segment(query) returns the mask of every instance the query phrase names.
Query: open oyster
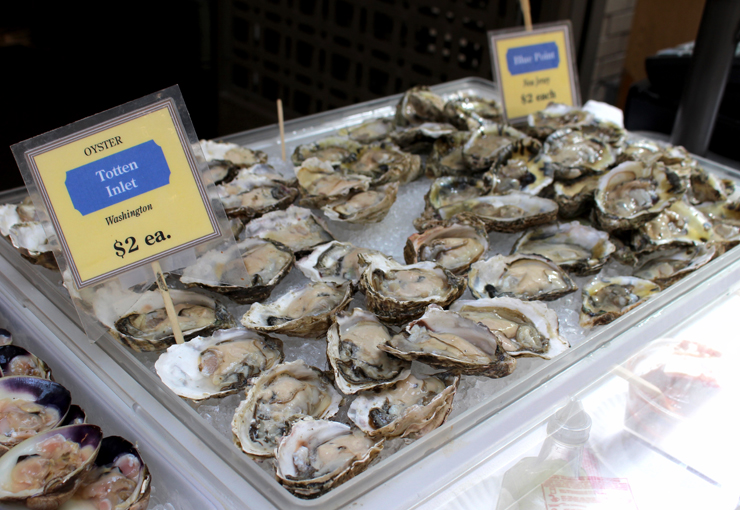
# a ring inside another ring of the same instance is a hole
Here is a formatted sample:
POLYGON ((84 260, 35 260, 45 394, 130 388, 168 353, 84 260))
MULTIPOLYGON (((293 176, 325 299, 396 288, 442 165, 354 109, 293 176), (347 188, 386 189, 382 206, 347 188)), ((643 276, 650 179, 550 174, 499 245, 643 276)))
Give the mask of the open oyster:
POLYGON ((294 202, 298 195, 298 191, 294 186, 294 182, 290 182, 268 165, 264 164, 241 169, 231 181, 218 187, 220 198, 226 213, 230 217, 240 218, 243 222, 247 222, 268 212, 281 209, 285 209, 294 202))
POLYGON ((407 126, 410 124, 420 124, 426 122, 443 122, 445 119, 444 110, 445 102, 441 97, 434 93, 426 86, 416 86, 405 92, 396 107, 395 121, 398 126, 407 126))
POLYGON ((571 346, 559 333, 559 323, 557 314, 543 303, 535 302, 526 302, 519 299, 507 297, 470 300, 460 300, 451 305, 450 310, 458 313, 465 318, 484 325, 495 334, 506 352, 512 356, 533 356, 550 359, 565 351, 571 346))
POLYGON ((99 452, 91 469, 82 479, 81 486, 59 510, 96 510, 108 508, 112 510, 147 510, 151 491, 151 475, 139 452, 128 440, 118 436, 110 436, 103 438, 99 452))
POLYGON ((158 359, 155 364, 155 370, 162 381, 179 396, 193 400, 201 400, 214 397, 221 397, 235 393, 246 386, 250 380, 262 372, 283 361, 282 342, 278 339, 241 328, 216 331, 211 337, 197 337, 185 343, 170 346, 158 359))
POLYGON ((441 218, 446 220, 462 213, 469 213, 479 218, 485 225, 487 231, 505 232, 509 233, 521 231, 533 226, 551 222, 557 218, 558 204, 548 199, 520 192, 513 192, 505 195, 493 195, 483 196, 454 203, 439 209, 438 213, 441 218))
POLYGON ((0 377, 0 437, 0 455, 28 438, 58 426, 67 413, 71 400, 70 392, 60 384, 44 379, 25 376, 0 377))
MULTIPOLYGON (((247 273, 242 259, 240 246, 233 244, 229 246, 218 246, 204 252, 196 246, 197 259, 195 263, 183 269, 179 280, 188 287, 199 287, 225 295, 240 303, 251 302, 253 291, 247 283, 252 275, 247 273)), ((288 253, 292 258, 292 252, 288 253)))
POLYGON ((262 151, 254 150, 231 143, 225 143, 208 140, 200 140, 200 144, 207 161, 224 160, 242 167, 249 167, 254 165, 267 163, 268 158, 267 154, 262 151))
POLYGON ((658 250, 641 257, 633 275, 640 278, 652 281, 664 288, 671 285, 691 272, 703 266, 713 259, 717 253, 717 247, 713 245, 699 245, 662 250, 658 250))
POLYGON ((428 153, 437 139, 456 132, 457 128, 450 124, 444 123, 425 122, 425 123, 398 129, 391 133, 390 137, 393 142, 404 151, 419 154, 428 153))
POLYGON ((447 306, 464 293, 466 281, 465 277, 457 277, 451 272, 432 262, 424 262, 408 265, 403 265, 380 254, 359 254, 360 262, 366 266, 360 279, 360 288, 365 294, 366 305, 381 321, 391 324, 402 324, 422 315, 427 306, 432 303, 447 306))
POLYGON ((501 123, 503 119, 501 103, 494 99, 488 99, 476 96, 468 95, 459 97, 448 100, 445 104, 444 113, 450 123, 456 126, 458 129, 472 131, 488 123, 501 123))
POLYGON ((8 237, 12 244, 24 258, 35 264, 40 265, 48 269, 57 270, 58 266, 55 258, 53 254, 51 244, 41 223, 37 221, 30 221, 30 220, 14 224, 8 228, 8 237))
POLYGON ((29 376, 52 380, 52 375, 51 370, 46 363, 22 347, 11 345, 2 345, 0 348, 0 377, 19 376, 29 376))
POLYGON ((347 242, 334 241, 317 247, 309 255, 298 261, 296 265, 306 277, 316 282, 323 281, 338 284, 350 282, 356 287, 359 281, 362 269, 358 255, 362 253, 380 253, 375 250, 355 246, 347 242))
POLYGON ((597 273, 616 249, 606 233, 574 221, 569 223, 546 225, 530 230, 517 240, 512 250, 512 254, 516 253, 541 255, 551 260, 563 268, 579 276, 583 276, 597 273))
POLYGON ((461 223, 447 222, 447 223, 410 236, 407 240, 404 250, 404 257, 407 264, 411 264, 423 261, 432 261, 456 274, 465 274, 472 264, 482 257, 488 248, 488 237, 482 225, 478 226, 461 223))
POLYGON ((102 437, 102 430, 97 425, 81 424, 50 430, 23 441, 0 459, 0 501, 11 502, 24 502, 29 508, 44 509, 54 509, 70 498, 82 482, 82 478, 91 468, 100 448, 102 437))
POLYGON ((375 223, 382 221, 387 215, 396 199, 399 183, 395 182, 390 183, 353 194, 350 197, 327 204, 322 209, 327 218, 337 221, 343 221, 360 224, 375 223))
POLYGON ((601 178, 597 175, 590 175, 574 181, 564 182, 559 181, 554 183, 553 188, 554 194, 553 198, 558 204, 559 208, 558 213, 561 218, 567 219, 571 219, 586 213, 592 205, 595 191, 601 178))
POLYGON ((247 285, 246 291, 239 291, 236 296, 228 296, 240 304, 262 301, 267 298, 278 283, 289 273, 293 266, 295 258, 291 250, 280 243, 264 239, 248 237, 237 244, 250 279, 247 285))
POLYGON ((427 207, 436 210, 460 202, 486 195, 491 191, 490 184, 483 179, 470 176, 444 176, 433 180, 428 193, 424 196, 427 207))
POLYGON ((347 417, 363 431, 372 437, 382 437, 386 438, 403 437, 419 438, 443 424, 451 409, 453 399, 461 377, 448 374, 438 374, 434 375, 410 375, 388 387, 378 388, 360 393, 350 406, 347 417))
MULTIPOLYGON (((157 291, 147 291, 140 296, 133 306, 110 326, 111 332, 127 346, 138 351, 150 351, 163 350, 175 343, 171 325, 167 315, 161 293, 157 291)), ((171 290, 169 292, 172 299, 180 328, 186 340, 198 335, 207 335, 217 329, 228 328, 233 325, 233 318, 222 304, 210 297, 194 292, 171 290)))
POLYGON ((350 174, 337 170, 329 163, 316 158, 309 158, 295 169, 301 194, 300 205, 306 207, 319 208, 333 201, 344 199, 354 193, 368 190, 372 178, 362 175, 350 174))
POLYGON ((495 334, 486 327, 463 317, 457 313, 444 310, 436 305, 429 305, 421 318, 411 322, 405 327, 405 333, 397 334, 385 344, 380 345, 381 349, 403 359, 414 360, 436 367, 448 369, 466 375, 479 375, 494 378, 504 377, 512 373, 516 365, 516 361, 501 346, 495 334))
POLYGON ((476 130, 465 144, 462 152, 463 158, 469 169, 473 171, 483 170, 487 170, 507 148, 517 140, 525 138, 525 134, 510 126, 503 124, 492 124, 483 126, 476 130))
POLYGON ((577 290, 578 288, 565 271, 552 261, 542 256, 515 254, 510 256, 496 255, 486 260, 473 263, 469 276, 468 284, 473 295, 478 299, 505 296, 517 298, 523 300, 554 300, 577 290))
POLYGON ((686 189, 681 179, 671 168, 659 163, 648 166, 640 162, 627 161, 617 166, 601 177, 595 193, 596 215, 600 226, 609 232, 637 228, 656 216, 682 196, 686 189))
POLYGON ((699 245, 714 240, 715 236, 711 222, 701 211, 684 200, 678 200, 654 218, 643 225, 632 234, 631 243, 632 248, 638 252, 647 252, 669 247, 699 245))
POLYGON ((368 144, 385 140, 394 129, 395 125, 392 118, 377 118, 368 120, 358 125, 341 129, 336 133, 341 136, 346 136, 351 139, 362 144, 368 144))
POLYGON ((326 419, 337 413, 343 400, 342 396, 336 391, 328 378, 319 370, 306 364, 301 359, 293 362, 280 364, 262 373, 250 388, 245 399, 236 409, 232 422, 232 428, 235 443, 247 454, 265 457, 273 456, 279 439, 288 432, 290 423, 303 416, 326 419))
POLYGON ((363 390, 391 384, 409 375, 410 363, 394 357, 379 349, 377 346, 391 339, 391 335, 373 314, 356 307, 351 313, 341 312, 334 316, 333 323, 327 333, 327 357, 334 371, 336 384, 343 393, 348 395, 363 390))
POLYGON ((470 138, 472 133, 468 131, 458 131, 453 133, 439 137, 434 141, 431 151, 426 161, 426 175, 431 178, 449 175, 456 175, 463 174, 468 171, 468 166, 463 157, 463 147, 470 138))
POLYGON ((611 146, 600 139, 575 128, 566 128, 555 132, 548 137, 544 144, 544 152, 549 156, 556 180, 573 180, 588 175, 604 173, 616 161, 614 151, 611 146))
POLYGON ((354 430, 342 423, 305 417, 295 422, 291 427, 289 434, 280 439, 275 455, 276 477, 281 484, 298 497, 313 498, 321 495, 363 471, 382 449, 384 439, 373 440, 359 430, 354 430))
POLYGON ((488 174, 494 183, 493 194, 502 194, 514 191, 520 191, 534 195, 538 194, 553 182, 552 168, 548 163, 550 158, 543 153, 542 144, 534 138, 527 137, 517 140, 502 151, 494 162, 488 174))
POLYGON ((551 103, 544 109, 529 115, 527 120, 528 124, 528 132, 533 136, 543 140, 557 130, 568 127, 575 127, 584 125, 593 121, 593 114, 587 111, 567 105, 555 103, 551 103))
POLYGON ((272 302, 264 304, 254 303, 241 319, 241 324, 250 329, 266 332, 271 332, 309 338, 322 336, 328 329, 333 315, 347 307, 352 297, 351 286, 347 283, 340 285, 323 282, 313 282, 299 288, 287 292, 272 302))
POLYGON ((334 166, 355 161, 357 153, 361 148, 362 144, 343 136, 331 136, 314 142, 296 147, 291 159, 294 165, 298 166, 308 159, 313 158, 317 158, 334 166))
POLYGON ((580 317, 580 326, 587 327, 607 324, 631 310, 661 290, 658 285, 650 281, 634 277, 619 276, 615 277, 607 277, 595 278, 582 288, 583 302, 580 317))
POLYGON ((246 225, 243 233, 243 237, 257 237, 279 242, 292 250, 297 257, 304 255, 316 246, 332 241, 333 237, 322 221, 312 214, 309 209, 294 206, 290 206, 287 210, 270 212, 252 221, 246 225))
POLYGON ((421 175, 421 157, 401 151, 399 147, 389 142, 377 142, 358 149, 357 158, 341 166, 347 173, 371 178, 374 185, 384 184, 391 182, 399 182, 403 184, 413 181, 421 175))

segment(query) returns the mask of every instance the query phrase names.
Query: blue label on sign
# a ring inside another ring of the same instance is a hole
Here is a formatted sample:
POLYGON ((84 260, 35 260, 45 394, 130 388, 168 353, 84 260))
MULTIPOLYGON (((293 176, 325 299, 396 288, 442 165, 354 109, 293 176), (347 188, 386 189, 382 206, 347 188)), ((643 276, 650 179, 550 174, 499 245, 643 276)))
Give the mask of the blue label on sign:
POLYGON ((509 73, 515 75, 556 68, 558 67, 560 62, 558 48, 556 42, 549 42, 538 44, 508 49, 506 56, 509 73))
POLYGON ((169 184, 170 170, 162 150, 154 141, 151 140, 83 166, 67 171, 65 184, 74 206, 83 216, 129 199, 163 186, 169 184))

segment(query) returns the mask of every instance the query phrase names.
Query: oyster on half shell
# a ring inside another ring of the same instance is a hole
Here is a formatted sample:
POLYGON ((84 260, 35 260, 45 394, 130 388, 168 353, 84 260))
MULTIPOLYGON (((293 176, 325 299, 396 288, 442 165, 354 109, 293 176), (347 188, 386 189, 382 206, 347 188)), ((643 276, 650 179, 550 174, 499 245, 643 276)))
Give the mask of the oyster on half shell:
POLYGON ((404 249, 404 257, 407 264, 411 264, 423 261, 429 261, 434 262, 456 274, 463 274, 467 272, 471 265, 483 256, 488 248, 488 237, 482 225, 471 225, 462 223, 446 222, 446 223, 412 235, 407 240, 404 249))
POLYGON ((290 205, 285 211, 274 211, 252 221, 245 226, 242 237, 257 237, 279 242, 292 250, 297 257, 307 253, 316 246, 334 240, 324 223, 307 209, 290 205))
POLYGON ((344 221, 356 224, 378 223, 385 218, 395 202, 399 186, 399 182, 390 182, 390 183, 353 194, 347 198, 326 204, 322 209, 328 219, 338 221, 344 221))
POLYGON ((462 213, 469 213, 479 218, 485 225, 487 231, 505 232, 509 233, 521 231, 533 226, 551 222, 556 219, 558 208, 557 203, 548 199, 520 192, 514 192, 504 195, 488 195, 470 199, 443 207, 437 211, 440 217, 446 220, 462 213))
POLYGON ((362 253, 381 253, 374 250, 355 246, 347 242, 334 241, 317 247, 308 255, 295 264, 306 277, 313 281, 322 281, 340 284, 351 282, 353 286, 357 287, 362 271, 362 267, 358 256, 362 253))
POLYGON ((619 276, 615 277, 607 277, 595 278, 584 286, 582 290, 583 301, 580 316, 580 324, 584 327, 590 327, 609 323, 636 307, 661 290, 660 286, 650 281, 634 277, 619 276))

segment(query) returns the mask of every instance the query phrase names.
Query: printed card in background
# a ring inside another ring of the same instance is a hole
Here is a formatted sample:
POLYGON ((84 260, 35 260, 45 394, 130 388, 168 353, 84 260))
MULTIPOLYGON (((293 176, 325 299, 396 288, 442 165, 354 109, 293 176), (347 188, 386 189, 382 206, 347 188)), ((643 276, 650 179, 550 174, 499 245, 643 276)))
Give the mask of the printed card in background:
POLYGON ((505 118, 512 124, 525 120, 528 114, 544 109, 551 101, 572 106, 580 106, 580 99, 571 32, 568 21, 555 24, 536 25, 532 31, 526 31, 522 28, 493 31, 488 33, 495 79, 501 92, 505 118))
POLYGON ((152 103, 107 120, 26 149, 22 154, 57 233, 62 252, 78 288, 88 286, 221 236, 221 230, 208 198, 178 112, 175 98, 164 95, 152 103))

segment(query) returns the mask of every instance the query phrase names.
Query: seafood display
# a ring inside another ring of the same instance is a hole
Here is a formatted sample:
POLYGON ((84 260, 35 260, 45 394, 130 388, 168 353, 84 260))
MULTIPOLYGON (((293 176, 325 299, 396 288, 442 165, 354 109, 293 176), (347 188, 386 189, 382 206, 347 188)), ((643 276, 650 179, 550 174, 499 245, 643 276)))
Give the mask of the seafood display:
MULTIPOLYGON (((205 419, 214 423, 212 408, 222 401, 230 426, 225 433, 242 451, 298 498, 318 498, 443 424, 449 416, 485 402, 457 403, 474 384, 497 392, 513 372, 539 369, 587 339, 588 330, 612 322, 740 242, 740 199, 733 183, 710 174, 684 150, 639 139, 581 109, 554 105, 530 118, 526 127, 505 125, 496 100, 462 92, 443 97, 422 86, 411 89, 379 117, 358 116, 351 126, 317 130, 313 138, 291 147, 291 162, 277 162, 277 155, 233 144, 201 142, 227 213, 233 218, 238 243, 233 253, 215 250, 168 279, 186 343, 176 346, 157 292, 137 291, 136 303, 103 322, 116 337, 205 419), (250 278, 242 286, 223 283, 242 261, 250 278), (292 176, 275 170, 277 163, 292 166, 292 176), (145 353, 152 350, 162 351, 158 358, 145 353)), ((148 487, 144 475, 124 480, 132 501, 148 487)), ((89 469, 118 475, 113 458, 89 469)), ((39 365, 18 355, 18 366, 39 365)), ((0 349, 0 370, 5 371, 4 356, 0 349)))

